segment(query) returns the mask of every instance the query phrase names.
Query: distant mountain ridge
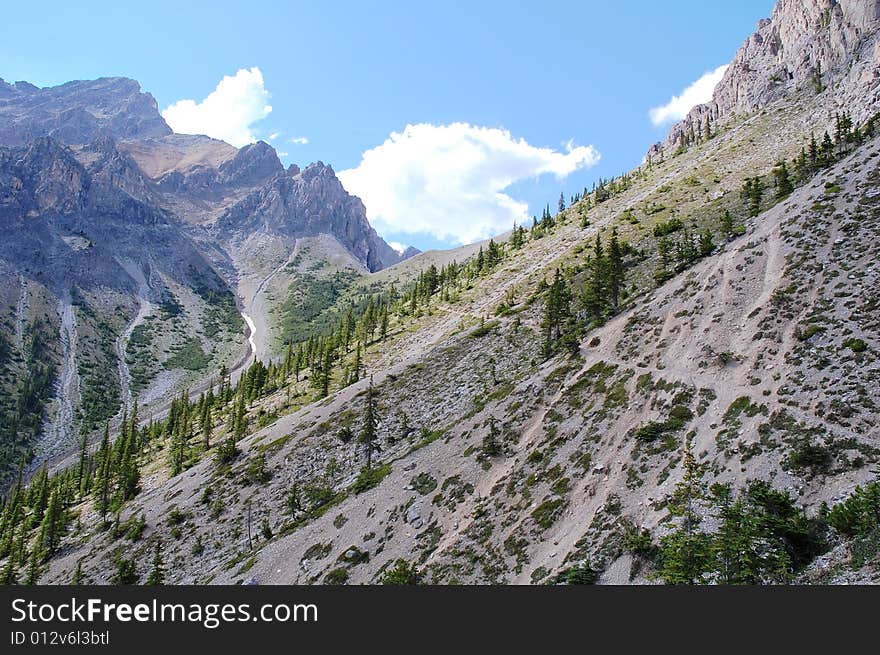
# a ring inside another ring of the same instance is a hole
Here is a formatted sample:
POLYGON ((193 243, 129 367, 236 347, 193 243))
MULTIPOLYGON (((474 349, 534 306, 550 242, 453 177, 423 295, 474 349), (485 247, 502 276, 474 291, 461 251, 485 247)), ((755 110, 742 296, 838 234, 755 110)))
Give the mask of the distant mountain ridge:
MULTIPOLYGON (((101 78, 93 81, 77 81, 42 89, 26 82, 7 83, 0 78, 0 146, 23 146, 39 138, 49 138, 67 146, 81 147, 99 140, 106 144, 115 141, 127 142, 129 148, 137 149, 137 142, 149 140, 161 150, 164 143, 169 142, 185 151, 189 147, 197 149, 207 143, 221 144, 204 136, 178 140, 160 115, 155 98, 144 92, 136 81, 125 78, 101 78)), ((403 260, 369 225, 363 204, 345 191, 330 167, 318 161, 315 170, 302 180, 308 184, 288 185, 286 192, 313 194, 305 197, 289 198, 274 207, 275 228, 282 227, 293 237, 324 232, 332 233, 372 272, 403 260), (334 207, 343 214, 335 215, 326 211, 296 216, 283 214, 287 207, 315 207, 318 198, 333 199, 334 207)), ((275 150, 263 141, 236 150, 226 150, 227 159, 215 167, 201 161, 187 170, 168 170, 154 180, 146 172, 144 186, 154 186, 159 195, 192 196, 200 201, 223 200, 229 190, 248 187, 264 196, 277 194, 286 177, 294 178, 301 172, 295 165, 286 174, 275 150), (273 184, 274 192, 260 187, 273 184)), ((245 208, 241 207, 234 215, 241 216, 245 208)), ((190 216, 176 217, 190 223, 190 216)), ((226 227, 235 230, 227 220, 226 227)))
POLYGON ((322 163, 284 168, 274 148, 262 141, 239 148, 206 136, 174 134, 160 114, 156 100, 132 79, 113 77, 40 88, 26 82, 0 82, 0 278, 1 285, 0 346, 18 344, 0 365, 0 448, 0 477, 51 423, 53 448, 70 445, 80 430, 88 431, 120 414, 137 398, 154 405, 222 366, 240 368, 249 357, 267 358, 273 353, 271 300, 257 299, 271 276, 278 297, 298 280, 282 270, 305 239, 320 238, 323 245, 313 264, 320 267, 327 261, 364 275, 400 262, 419 251, 396 252, 370 227, 362 201, 346 192, 331 167, 322 163), (42 374, 29 352, 26 332, 49 345, 42 374), (28 387, 29 402, 24 402, 14 380, 31 375, 39 378, 39 389, 28 387), (242 312, 266 334, 245 339, 242 312))

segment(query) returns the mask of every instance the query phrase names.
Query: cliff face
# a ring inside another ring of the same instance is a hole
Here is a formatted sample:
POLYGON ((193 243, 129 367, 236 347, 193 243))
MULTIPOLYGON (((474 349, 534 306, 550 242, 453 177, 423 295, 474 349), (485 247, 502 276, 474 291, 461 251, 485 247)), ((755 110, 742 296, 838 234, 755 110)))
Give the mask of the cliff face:
POLYGON ((21 148, 0 148, 0 229, 3 233, 0 256, 4 264, 63 296, 74 286, 84 289, 106 288, 124 292, 135 292, 136 284, 119 263, 119 259, 129 259, 146 271, 151 267, 191 286, 206 277, 215 279, 211 286, 219 288, 223 285, 174 220, 156 204, 148 181, 129 158, 117 150, 112 139, 102 138, 85 148, 82 163, 69 148, 49 137, 42 137, 21 148), (71 247, 71 239, 86 246, 71 247))
POLYGON ((855 122, 861 122, 878 110, 880 101, 880 0, 779 0, 770 18, 759 21, 756 30, 739 49, 709 103, 693 108, 681 122, 672 127, 664 143, 653 147, 650 154, 669 146, 677 146, 693 126, 704 124, 707 117, 712 121, 721 120, 735 114, 751 113, 787 94, 800 92, 829 94, 827 106, 835 106, 850 113, 855 122))
POLYGON ((285 237, 314 236, 323 233, 331 234, 371 271, 379 270, 406 258, 390 247, 368 223, 365 207, 360 199, 347 193, 331 167, 318 161, 301 171, 296 167, 281 172, 225 212, 219 219, 216 226, 217 232, 222 239, 243 240, 258 231, 285 237))
POLYGON ((72 146, 67 154, 46 159, 31 158, 29 165, 52 162, 53 167, 33 172, 40 183, 17 179, 25 195, 14 193, 17 203, 30 194, 28 201, 43 203, 42 210, 61 200, 50 198, 54 186, 64 186, 68 172, 61 162, 80 160, 88 167, 101 163, 97 178, 158 211, 164 211, 183 225, 223 215, 228 236, 245 237, 244 229, 270 229, 289 238, 330 233, 370 270, 377 270, 405 259, 386 244, 369 225, 362 202, 345 192, 332 169, 319 162, 301 172, 295 167, 286 172, 273 148, 262 141, 236 150, 204 137, 175 137, 160 115, 154 97, 141 91, 138 82, 124 78, 104 78, 91 81, 79 81, 42 89, 25 82, 8 83, 0 79, 0 146, 19 147, 41 142, 34 147, 60 150, 72 146))
POLYGON ((55 87, 39 88, 26 82, 7 83, 0 78, 0 144, 14 146, 23 145, 41 136, 49 136, 65 144, 80 144, 90 142, 102 135, 110 134, 119 138, 134 139, 171 135, 171 130, 159 114, 156 102, 152 95, 141 91, 138 82, 125 78, 102 78, 97 80, 71 82, 55 87))

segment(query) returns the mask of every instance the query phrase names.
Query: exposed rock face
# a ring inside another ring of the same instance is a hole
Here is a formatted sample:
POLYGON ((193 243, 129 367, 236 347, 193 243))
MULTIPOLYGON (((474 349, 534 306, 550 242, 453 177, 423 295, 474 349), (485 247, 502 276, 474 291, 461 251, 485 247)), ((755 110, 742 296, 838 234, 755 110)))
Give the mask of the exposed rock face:
MULTIPOLYGON (((370 270, 377 270, 405 259, 383 241, 369 225, 362 202, 346 193, 330 167, 319 162, 303 171, 292 165, 286 172, 274 149, 262 141, 237 150, 221 142, 201 136, 174 135, 160 115, 155 100, 130 78, 103 78, 98 80, 72 82, 56 87, 40 89, 23 81, 11 85, 0 79, 0 145, 16 148, 0 155, 5 176, 0 182, 3 190, 4 222, 15 222, 50 211, 66 214, 86 210, 84 200, 92 184, 101 186, 97 196, 115 221, 130 222, 125 211, 135 211, 137 221, 148 214, 171 225, 210 223, 222 216, 220 237, 247 238, 246 230, 265 230, 291 238, 330 233, 370 270)), ((224 244, 209 244, 211 252, 224 244)))
POLYGON ((770 18, 759 21, 756 30, 739 49, 724 76, 715 89, 711 102, 695 107, 682 122, 672 127, 665 142, 652 147, 649 156, 668 146, 677 146, 692 126, 703 125, 707 117, 714 121, 739 113, 750 113, 787 94, 800 91, 811 93, 824 92, 831 95, 831 103, 850 113, 858 123, 877 111, 880 99, 880 0, 780 0, 775 6, 770 18))
POLYGON ((156 101, 150 94, 141 92, 139 84, 133 80, 125 78, 102 78, 94 81, 74 81, 59 86, 40 89, 26 82, 7 83, 0 78, 0 145, 23 145, 41 136, 50 136, 65 144, 80 144, 89 142, 104 134, 133 139, 164 136, 172 132, 158 112, 156 101))
POLYGON ((4 236, 0 248, 0 259, 63 296, 74 285, 84 289, 102 287, 124 292, 136 291, 136 284, 118 262, 120 258, 136 262, 146 272, 153 268, 191 286, 199 284, 219 289, 224 284, 172 218, 156 205, 147 181, 129 158, 118 151, 112 139, 106 138, 96 141, 87 148, 88 164, 80 163, 69 148, 48 137, 43 137, 22 148, 0 148, 0 228, 4 236), (75 238, 88 243, 88 247, 72 248, 64 238, 75 238))
MULTIPOLYGON (((322 233, 332 234, 373 272, 406 258, 390 247, 367 222, 365 207, 360 199, 347 193, 330 166, 317 161, 300 171, 298 167, 291 167, 286 173, 278 164, 279 172, 268 184, 257 189, 222 215, 218 221, 216 228, 221 238, 243 239, 257 231, 288 237, 312 236, 322 233)), ((419 252, 412 249, 408 256, 419 252)))

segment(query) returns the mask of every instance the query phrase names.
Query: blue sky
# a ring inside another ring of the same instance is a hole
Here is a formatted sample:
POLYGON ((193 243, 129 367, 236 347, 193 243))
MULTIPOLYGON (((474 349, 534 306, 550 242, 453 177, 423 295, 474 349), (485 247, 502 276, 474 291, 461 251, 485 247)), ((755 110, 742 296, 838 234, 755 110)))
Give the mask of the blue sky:
POLYGON ((177 112, 180 125, 207 125, 239 138, 270 138, 285 163, 329 162, 366 202, 371 219, 387 240, 429 248, 470 240, 508 225, 511 216, 538 213, 546 201, 554 205, 562 189, 568 194, 639 164, 649 144, 664 137, 666 125, 653 125, 648 111, 665 104, 705 74, 728 62, 759 19, 770 15, 772 0, 709 3, 689 0, 670 2, 334 2, 254 2, 218 2, 80 3, 7 3, 0 28, 0 77, 45 85, 109 75, 131 76, 156 97, 161 109, 190 98, 177 112), (225 76, 236 76, 213 103, 198 107, 225 76), (224 125, 240 115, 238 129, 224 125), (228 94, 237 107, 224 109, 228 94))

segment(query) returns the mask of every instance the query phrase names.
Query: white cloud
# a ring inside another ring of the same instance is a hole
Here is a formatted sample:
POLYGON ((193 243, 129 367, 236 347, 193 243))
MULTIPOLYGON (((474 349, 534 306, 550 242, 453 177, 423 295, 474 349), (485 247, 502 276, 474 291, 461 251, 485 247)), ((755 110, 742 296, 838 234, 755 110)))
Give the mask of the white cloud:
POLYGON ((357 168, 341 171, 338 175, 346 189, 364 201, 369 219, 379 231, 409 234, 429 234, 440 240, 469 243, 509 229, 514 221, 524 221, 528 216, 528 206, 503 192, 513 183, 548 173, 563 178, 578 169, 596 164, 601 156, 592 146, 575 146, 569 141, 564 152, 532 146, 523 139, 514 139, 507 130, 474 126, 464 123, 438 125, 424 124, 406 125, 402 133, 393 132, 384 143, 364 153, 357 168))
POLYGON ((391 248, 397 252, 402 255, 404 253, 408 246, 395 241, 391 241, 387 243, 391 248))
POLYGON ((268 137, 268 141, 273 141, 277 139, 282 133, 280 132, 272 132, 268 137))
POLYGON ((267 117, 273 109, 268 103, 270 95, 264 85, 263 75, 258 67, 238 70, 234 76, 224 76, 213 92, 200 102, 189 99, 180 100, 167 107, 161 115, 175 132, 187 134, 202 134, 225 141, 238 148, 258 140, 252 129, 253 124, 267 117))
POLYGON ((680 95, 673 96, 669 102, 664 105, 650 109, 649 116, 652 123, 657 126, 677 121, 683 119, 693 107, 710 101, 715 87, 722 78, 729 65, 725 64, 711 71, 704 73, 700 78, 684 89, 680 95))
POLYGON ((309 139, 307 137, 303 136, 301 137, 294 137, 290 139, 290 143, 292 143, 298 145, 304 145, 309 143, 309 139))
POLYGON ((285 151, 277 151, 276 153, 279 158, 283 158, 288 156, 289 154, 289 152, 285 151))

